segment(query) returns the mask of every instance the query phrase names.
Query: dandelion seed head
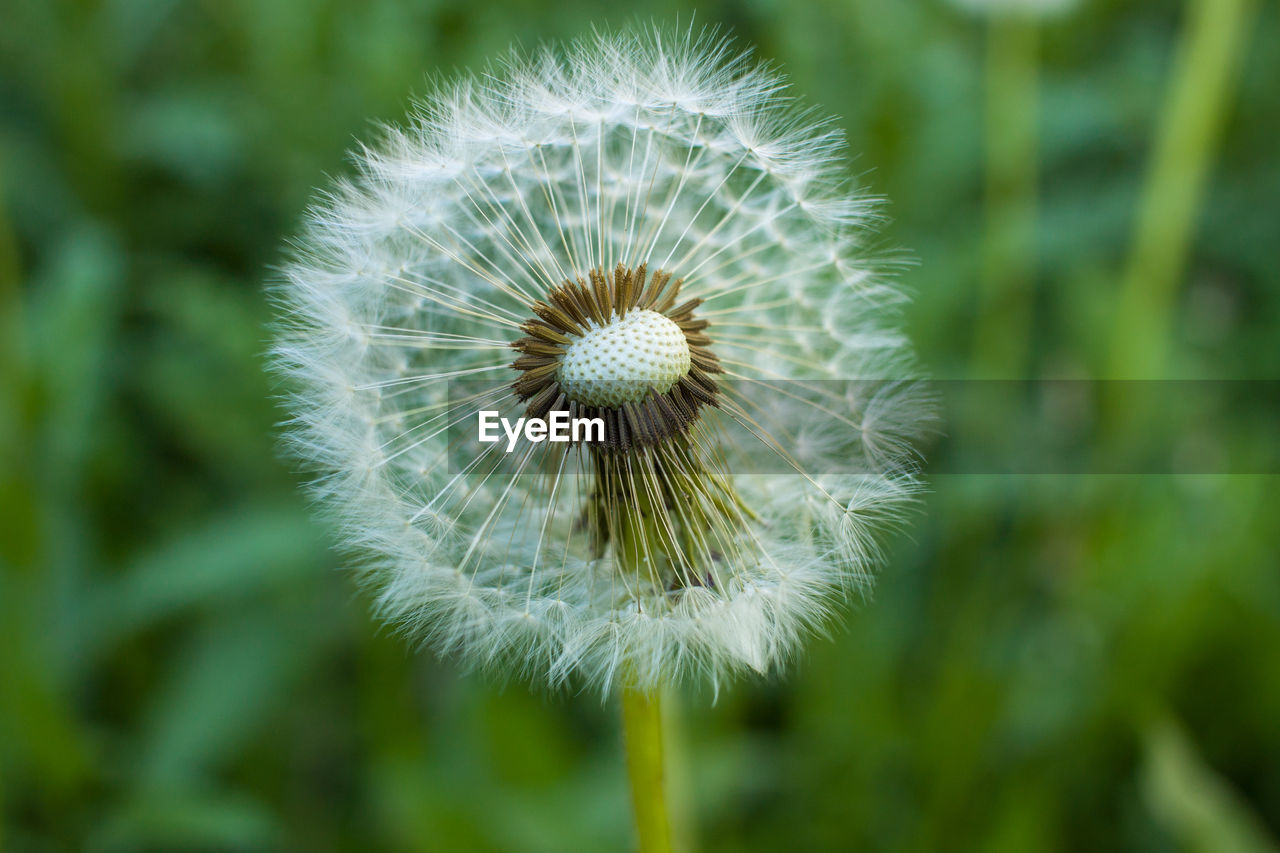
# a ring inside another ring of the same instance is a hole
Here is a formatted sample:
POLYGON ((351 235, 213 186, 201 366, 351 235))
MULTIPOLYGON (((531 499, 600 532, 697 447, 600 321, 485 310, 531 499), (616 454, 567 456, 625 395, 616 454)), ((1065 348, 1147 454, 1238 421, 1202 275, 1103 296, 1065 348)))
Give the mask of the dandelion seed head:
POLYGON ((416 108, 409 128, 390 127, 355 154, 356 172, 317 201, 276 293, 283 312, 274 363, 292 382, 288 444, 317 471, 312 493, 333 517, 387 619, 427 645, 493 671, 552 685, 573 681, 605 690, 624 679, 644 688, 685 678, 719 684, 736 672, 775 670, 829 620, 840 599, 866 587, 879 556, 877 533, 896 520, 917 491, 910 441, 924 409, 908 381, 865 395, 800 390, 790 382, 901 378, 910 374, 910 352, 891 320, 901 296, 860 247, 877 207, 843 177, 843 139, 828 123, 795 106, 781 77, 714 36, 658 31, 612 34, 505 60, 486 74, 449 83, 416 108), (604 420, 607 436, 597 444, 479 444, 474 425, 481 409, 529 419, 564 411, 604 420), (771 418, 762 390, 772 384, 790 409, 771 418))

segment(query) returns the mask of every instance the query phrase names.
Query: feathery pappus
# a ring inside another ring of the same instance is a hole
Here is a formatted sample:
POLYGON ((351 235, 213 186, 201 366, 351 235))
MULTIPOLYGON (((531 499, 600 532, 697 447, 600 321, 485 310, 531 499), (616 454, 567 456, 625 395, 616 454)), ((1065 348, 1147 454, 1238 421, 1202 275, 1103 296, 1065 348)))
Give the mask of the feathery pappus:
POLYGON ((390 128, 356 156, 358 170, 315 204, 276 293, 283 312, 274 363, 291 381, 289 442, 318 471, 313 493, 336 520, 388 618, 418 640, 479 666, 556 686, 571 678, 602 689, 621 680, 646 688, 689 677, 719 684, 732 673, 777 668, 843 597, 869 583, 879 529, 896 520, 917 489, 911 441, 929 410, 911 376, 910 347, 892 323, 901 296, 861 248, 878 206, 842 177, 844 140, 831 125, 796 107, 779 75, 714 36, 656 31, 606 35, 507 59, 488 73, 451 82, 419 106, 409 128, 390 128), (474 426, 482 410, 535 420, 559 411, 600 422, 598 441, 481 443, 474 426))

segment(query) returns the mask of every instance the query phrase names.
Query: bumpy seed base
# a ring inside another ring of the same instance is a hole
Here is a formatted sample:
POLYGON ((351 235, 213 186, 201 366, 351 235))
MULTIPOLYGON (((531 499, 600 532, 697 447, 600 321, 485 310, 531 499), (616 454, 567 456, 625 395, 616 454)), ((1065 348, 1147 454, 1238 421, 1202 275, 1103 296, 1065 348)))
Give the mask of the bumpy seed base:
POLYGON ((569 398, 586 405, 614 407, 643 400, 650 388, 663 395, 688 371, 691 364, 689 345, 678 325, 662 315, 647 309, 632 312, 605 325, 591 330, 577 339, 566 349, 557 375, 561 387, 569 398))

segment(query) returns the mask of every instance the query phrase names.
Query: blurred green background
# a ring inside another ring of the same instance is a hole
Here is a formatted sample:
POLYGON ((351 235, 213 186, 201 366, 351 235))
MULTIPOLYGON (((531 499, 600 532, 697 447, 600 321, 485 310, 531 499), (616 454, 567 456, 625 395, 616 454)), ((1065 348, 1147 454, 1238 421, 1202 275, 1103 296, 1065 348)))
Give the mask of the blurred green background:
MULTIPOLYGON (((806 99, 841 118, 861 181, 892 203, 879 251, 903 247, 916 262, 900 274, 915 296, 904 320, 933 376, 971 377, 982 290, 985 23, 936 0, 748 0, 701 4, 422 0, 0 0, 0 848, 8 850, 610 850, 632 843, 615 708, 593 694, 547 696, 462 673, 380 627, 298 492, 298 475, 275 453, 273 384, 262 368, 270 313, 263 287, 314 188, 349 168, 343 153, 428 90, 426 75, 477 67, 515 41, 526 46, 638 20, 718 25, 784 68, 806 99)), ((959 473, 945 441, 930 453, 930 491, 907 531, 887 539, 888 564, 872 601, 855 604, 784 678, 683 698, 676 718, 678 803, 687 834, 709 850, 1275 850, 1280 817, 1280 545, 1275 439, 1267 428, 1239 436, 1228 412, 1200 429, 1203 441, 1251 441, 1257 476, 984 476, 959 473)), ((1030 315, 1008 314, 1031 344, 1017 376, 1106 376, 1119 289, 1155 131, 1185 15, 1176 1, 1091 2, 1041 30, 1040 209, 1030 315)), ((1256 5, 1186 267, 1178 276, 1165 368, 1173 377, 1266 379, 1280 376, 1280 6, 1256 5)), ((986 427, 1014 444, 1018 413, 986 427)), ((1178 426, 1154 418, 1154 442, 1178 426)))

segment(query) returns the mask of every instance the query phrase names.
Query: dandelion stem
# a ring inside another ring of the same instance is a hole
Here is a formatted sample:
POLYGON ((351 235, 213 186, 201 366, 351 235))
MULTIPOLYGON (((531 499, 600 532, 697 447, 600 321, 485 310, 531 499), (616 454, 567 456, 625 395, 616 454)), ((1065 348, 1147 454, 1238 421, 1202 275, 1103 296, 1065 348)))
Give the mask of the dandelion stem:
POLYGON ((1196 211, 1204 192, 1211 164, 1221 131, 1234 71, 1247 31, 1255 0, 1188 0, 1188 18, 1177 53, 1173 75, 1154 143, 1151 162, 1138 213, 1132 247, 1117 308, 1110 355, 1109 373, 1112 378, 1157 378, 1163 372, 1179 282, 1185 265, 1196 211))
POLYGON ((982 265, 982 285, 975 328, 974 367, 984 377, 1017 377, 1026 373, 1031 332, 1036 251, 1037 140, 1038 86, 1038 25, 1029 15, 991 14, 986 44, 985 165, 985 228, 982 265))
POLYGON ((625 687, 622 692, 622 713, 628 772, 632 795, 640 853, 668 853, 672 850, 671 831, 666 799, 666 782, 663 729, 660 697, 657 691, 649 692, 633 687, 625 687))
MULTIPOLYGON (((671 829, 667 803, 667 784, 660 688, 641 688, 633 664, 624 670, 621 703, 625 751, 640 853, 668 853, 672 850, 671 829)), ((614 551, 619 570, 634 575, 638 584, 662 583, 665 553, 657 527, 657 515, 651 496, 644 490, 624 488, 613 494, 613 511, 616 515, 610 526, 614 532, 614 551)))

